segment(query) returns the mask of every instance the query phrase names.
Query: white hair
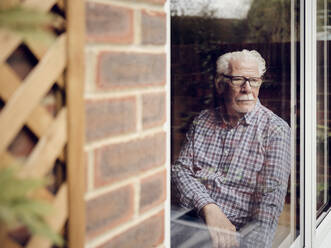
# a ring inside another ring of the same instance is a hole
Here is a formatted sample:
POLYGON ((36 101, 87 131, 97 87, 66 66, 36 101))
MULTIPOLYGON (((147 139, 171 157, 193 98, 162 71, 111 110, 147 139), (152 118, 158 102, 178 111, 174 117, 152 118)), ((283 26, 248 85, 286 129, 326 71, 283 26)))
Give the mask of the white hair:
POLYGON ((266 69, 266 65, 265 61, 262 57, 257 51, 253 50, 250 51, 245 49, 241 51, 230 52, 225 54, 221 56, 217 59, 217 73, 224 74, 229 74, 230 72, 229 64, 231 60, 240 60, 247 59, 256 61, 258 68, 259 76, 261 76, 265 73, 266 69))

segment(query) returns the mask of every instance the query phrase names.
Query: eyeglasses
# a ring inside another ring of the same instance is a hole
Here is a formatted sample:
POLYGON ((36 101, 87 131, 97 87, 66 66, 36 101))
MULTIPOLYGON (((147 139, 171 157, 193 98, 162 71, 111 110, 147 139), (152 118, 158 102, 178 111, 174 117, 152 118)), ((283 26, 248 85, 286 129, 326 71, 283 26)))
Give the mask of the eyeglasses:
POLYGON ((247 80, 248 81, 251 87, 260 87, 262 83, 262 78, 254 77, 249 78, 242 76, 233 76, 222 74, 224 77, 230 79, 231 84, 236 87, 243 87, 247 80))

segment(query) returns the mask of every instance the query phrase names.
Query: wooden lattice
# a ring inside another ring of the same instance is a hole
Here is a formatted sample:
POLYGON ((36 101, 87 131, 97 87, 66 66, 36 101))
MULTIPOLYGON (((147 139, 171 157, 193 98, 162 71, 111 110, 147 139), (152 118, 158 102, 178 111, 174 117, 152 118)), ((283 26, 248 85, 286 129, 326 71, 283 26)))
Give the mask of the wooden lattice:
MULTIPOLYGON (((84 39, 82 33, 84 22, 81 16, 84 16, 83 9, 83 1, 68 0, 65 7, 64 0, 25 0, 22 5, 47 12, 55 8, 66 14, 66 30, 62 30, 52 44, 47 44, 34 39, 25 40, 17 34, 0 28, 0 99, 3 105, 0 111, 0 160, 2 165, 10 165, 19 162, 23 164, 20 170, 20 177, 34 177, 41 178, 47 175, 54 175, 53 185, 49 185, 38 193, 38 196, 52 203, 56 211, 46 220, 54 230, 68 237, 70 247, 82 247, 84 240, 84 211, 83 196, 84 186, 82 185, 84 168, 82 162, 83 127, 82 116, 82 86, 83 82, 81 62, 76 63, 76 69, 69 66, 74 64, 73 60, 82 59, 82 46, 84 39), (31 133, 36 141, 32 151, 24 157, 19 158, 12 153, 10 148, 12 143, 23 129, 31 133), (28 53, 38 62, 32 64, 28 74, 23 76, 11 65, 10 59, 17 50, 23 46, 23 52, 28 53), (51 95, 55 101, 53 111, 48 110, 43 100, 51 95), (70 222, 68 232, 66 226, 69 218, 70 222), (74 19, 73 14, 74 9, 78 19, 74 19), (78 38, 77 44, 72 43, 78 38), (75 120, 81 123, 77 125, 75 120)), ((50 242, 38 236, 32 236, 22 244, 9 237, 0 246, 8 248, 16 248, 27 247, 32 248, 51 247, 50 242)))

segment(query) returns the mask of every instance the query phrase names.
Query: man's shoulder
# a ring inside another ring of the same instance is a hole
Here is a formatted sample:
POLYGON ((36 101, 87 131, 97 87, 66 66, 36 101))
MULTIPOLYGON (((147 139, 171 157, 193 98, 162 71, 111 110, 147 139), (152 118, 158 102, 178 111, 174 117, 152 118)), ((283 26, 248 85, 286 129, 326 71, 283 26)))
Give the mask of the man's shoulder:
POLYGON ((206 135, 212 135, 215 128, 218 124, 218 118, 216 112, 218 110, 214 109, 210 108, 211 109, 206 109, 201 111, 194 119, 192 124, 194 132, 199 134, 206 135))
POLYGON ((261 111, 260 115, 264 120, 268 126, 269 130, 273 132, 282 132, 289 133, 290 131, 290 127, 286 121, 273 112, 273 111, 262 105, 261 106, 261 111))
POLYGON ((218 108, 208 108, 210 109, 205 109, 203 110, 195 117, 194 122, 195 125, 199 125, 209 123, 213 123, 215 122, 217 117, 216 116, 216 109, 218 108))

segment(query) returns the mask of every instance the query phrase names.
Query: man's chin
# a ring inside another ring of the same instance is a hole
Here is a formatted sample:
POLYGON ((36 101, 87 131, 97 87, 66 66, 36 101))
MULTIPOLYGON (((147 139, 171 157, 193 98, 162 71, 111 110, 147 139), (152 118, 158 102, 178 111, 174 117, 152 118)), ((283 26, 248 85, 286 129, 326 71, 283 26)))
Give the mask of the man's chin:
POLYGON ((236 112, 237 111, 244 114, 252 111, 253 110, 255 106, 255 102, 249 101, 241 101, 236 108, 236 112))

